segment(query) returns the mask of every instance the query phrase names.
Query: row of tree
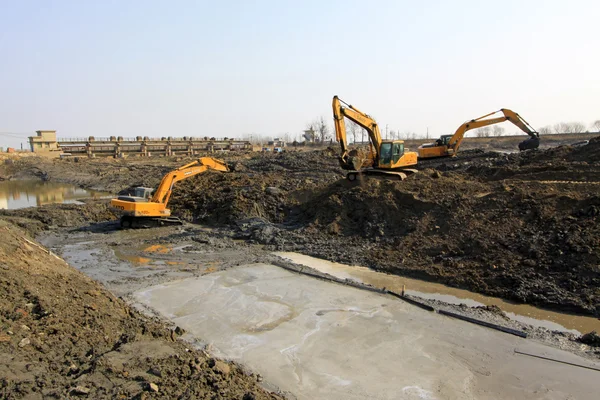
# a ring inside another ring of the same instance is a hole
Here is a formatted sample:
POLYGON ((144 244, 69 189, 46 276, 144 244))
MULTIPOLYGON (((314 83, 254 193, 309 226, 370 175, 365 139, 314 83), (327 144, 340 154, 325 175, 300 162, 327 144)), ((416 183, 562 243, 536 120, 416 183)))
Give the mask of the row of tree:
MULTIPOLYGON (((539 129, 539 134, 574 134, 588 132, 600 132, 600 120, 596 120, 590 126, 589 131, 585 124, 580 122, 562 122, 552 125, 545 126, 539 129)), ((314 142, 327 142, 333 139, 335 135, 332 129, 328 124, 325 118, 321 116, 306 124, 306 130, 314 132, 314 142)), ((368 140, 365 130, 352 121, 346 120, 345 124, 347 137, 354 142, 364 142, 368 140)), ((476 137, 484 137, 503 136, 506 131, 504 127, 497 125, 478 128, 475 132, 476 137)), ((397 139, 402 140, 416 139, 420 136, 414 132, 408 131, 402 132, 394 130, 387 132, 382 132, 384 138, 395 140, 397 139)), ((425 137, 429 140, 429 134, 425 137)), ((448 132, 449 134, 454 132, 448 132)))

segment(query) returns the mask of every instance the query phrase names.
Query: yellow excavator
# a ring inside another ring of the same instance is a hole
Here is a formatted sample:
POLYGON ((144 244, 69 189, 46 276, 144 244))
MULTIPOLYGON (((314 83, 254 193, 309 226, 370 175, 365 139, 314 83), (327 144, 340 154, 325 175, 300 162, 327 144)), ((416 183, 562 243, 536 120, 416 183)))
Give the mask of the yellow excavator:
POLYGON ((490 113, 478 118, 465 122, 457 129, 453 135, 443 135, 433 143, 420 145, 418 149, 418 155, 419 159, 424 159, 438 157, 456 156, 465 134, 469 130, 483 127, 503 122, 508 120, 530 136, 530 138, 520 143, 519 150, 534 149, 539 147, 539 133, 534 129, 518 114, 508 109, 500 109, 500 110, 490 113), (487 118, 501 112, 503 116, 491 118, 487 118))
POLYGON ((376 122, 373 118, 338 98, 334 95, 332 104, 336 135, 336 139, 341 145, 341 154, 339 158, 340 164, 343 169, 348 170, 347 179, 353 181, 363 174, 372 175, 385 175, 398 178, 403 181, 410 174, 417 173, 417 169, 406 168, 417 165, 417 152, 405 152, 403 140, 382 140, 379 128, 376 122), (370 153, 366 161, 355 155, 349 150, 346 135, 345 122, 344 118, 347 118, 366 130, 370 140, 370 153))
POLYGON ((118 196, 118 198, 111 200, 111 206, 121 212, 122 216, 120 222, 122 228, 130 228, 138 226, 145 227, 151 225, 182 224, 179 218, 171 217, 171 210, 166 207, 169 200, 175 183, 210 170, 225 172, 229 172, 228 166, 222 161, 209 157, 202 157, 197 160, 174 170, 166 174, 162 179, 155 192, 153 188, 141 187, 134 188, 134 195, 130 196, 118 196))

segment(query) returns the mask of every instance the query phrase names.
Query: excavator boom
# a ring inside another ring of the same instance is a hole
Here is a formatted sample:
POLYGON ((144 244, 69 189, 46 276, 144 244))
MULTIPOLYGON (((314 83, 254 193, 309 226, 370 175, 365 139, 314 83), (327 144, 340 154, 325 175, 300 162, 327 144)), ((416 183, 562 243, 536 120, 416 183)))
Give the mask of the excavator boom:
POLYGON ((223 172, 228 172, 229 170, 226 164, 219 160, 209 157, 202 157, 202 158, 181 167, 165 175, 162 179, 151 201, 155 203, 162 203, 167 204, 172 192, 173 185, 177 182, 202 173, 210 169, 223 172))
POLYGON ((347 107, 342 106, 343 101, 338 98, 338 96, 334 96, 332 105, 333 109, 334 121, 336 133, 336 138, 341 147, 341 151, 340 162, 343 169, 357 169, 357 165, 353 165, 349 159, 348 148, 344 118, 347 118, 366 130, 374 150, 374 160, 378 160, 380 148, 382 140, 379 128, 375 120, 365 113, 364 113, 352 106, 345 103, 347 107))

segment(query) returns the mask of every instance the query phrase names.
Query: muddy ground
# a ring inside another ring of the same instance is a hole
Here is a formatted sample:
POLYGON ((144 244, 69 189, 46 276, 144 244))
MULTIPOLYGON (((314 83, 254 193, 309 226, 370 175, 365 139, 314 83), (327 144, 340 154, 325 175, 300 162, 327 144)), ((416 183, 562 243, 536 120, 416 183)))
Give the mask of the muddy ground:
POLYGON ((0 397, 8 399, 15 398, 138 398, 273 399, 281 397, 269 393, 259 386, 257 377, 249 375, 240 366, 214 359, 204 352, 195 350, 177 339, 183 333, 178 327, 167 327, 163 322, 143 316, 106 290, 103 286, 73 268, 29 239, 25 232, 5 221, 0 221, 0 231, 3 239, 0 243, 0 278, 1 282, 0 317, 0 397))
MULTIPOLYGON (((597 220, 600 207, 600 139, 595 138, 588 145, 579 147, 564 146, 531 152, 510 154, 472 150, 461 152, 459 157, 423 162, 419 173, 402 182, 372 178, 353 183, 346 181, 335 157, 335 149, 310 152, 274 154, 222 154, 232 167, 232 173, 209 173, 178 183, 170 204, 173 212, 187 221, 232 229, 241 238, 280 249, 297 251, 335 261, 368 266, 377 270, 435 281, 511 300, 572 312, 600 316, 600 234, 597 220)), ((2 167, 0 176, 10 179, 38 178, 116 192, 126 192, 137 185, 156 186, 165 172, 188 161, 181 158, 157 159, 31 161, 27 159, 2 167)), ((67 217, 66 206, 53 206, 45 213, 23 210, 3 213, 16 217, 32 217, 46 224, 60 226, 67 217)), ((108 220, 114 217, 104 204, 96 203, 76 218, 79 222, 108 220)))
MULTIPOLYGON (((366 266, 385 272, 430 280, 512 300, 565 311, 600 316, 600 234, 597 222, 600 204, 600 137, 581 147, 566 146, 518 154, 472 150, 463 152, 457 158, 423 162, 419 173, 402 182, 375 178, 349 183, 337 163, 335 149, 285 154, 223 154, 233 173, 208 173, 179 183, 170 203, 173 213, 194 224, 168 235, 165 242, 175 244, 188 239, 207 257, 215 253, 214 268, 227 268, 243 262, 263 261, 270 250, 295 251, 335 261, 366 266)), ((188 350, 164 324, 140 315, 93 281, 24 240, 26 233, 32 236, 51 230, 63 245, 79 234, 89 235, 108 251, 116 241, 107 238, 117 231, 116 218, 107 201, 90 200, 83 205, 47 205, 38 209, 0 211, 0 219, 6 238, 0 246, 2 265, 2 334, 2 397, 51 396, 133 397, 266 398, 273 396, 256 386, 257 379, 231 364, 228 369, 205 353, 188 350), (158 394, 150 384, 158 384, 158 394)), ((92 189, 126 193, 136 186, 156 186, 164 173, 188 162, 189 158, 44 160, 31 157, 0 165, 0 179, 37 179, 69 183, 92 189)), ((596 357, 597 334, 581 338, 532 330, 529 334, 546 343, 596 357)), ((212 272, 174 263, 164 265, 156 283, 169 276, 169 272, 199 274, 212 272)), ((485 314, 489 320, 506 320, 495 310, 462 310, 471 315, 485 314)), ((155 239, 149 230, 148 246, 155 239)), ((127 284, 122 293, 133 289, 127 284)))

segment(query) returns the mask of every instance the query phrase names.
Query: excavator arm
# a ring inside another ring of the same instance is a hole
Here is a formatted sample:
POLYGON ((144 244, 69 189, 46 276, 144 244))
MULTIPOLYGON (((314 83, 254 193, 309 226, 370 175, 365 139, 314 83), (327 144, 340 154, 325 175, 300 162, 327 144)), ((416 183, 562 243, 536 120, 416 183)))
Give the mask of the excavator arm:
POLYGON ((165 175, 162 179, 158 187, 151 200, 152 202, 166 205, 170 198, 174 184, 180 181, 202 173, 210 169, 218 171, 227 172, 230 170, 225 163, 219 160, 209 157, 202 157, 202 158, 181 167, 165 175))
POLYGON ((450 139, 448 142, 448 150, 453 154, 457 154, 458 150, 466 132, 470 130, 479 128, 503 122, 508 120, 519 128, 533 138, 540 136, 520 115, 508 109, 500 109, 500 110, 466 122, 461 125, 450 139), (494 118, 484 119, 499 112, 503 112, 503 116, 494 118))
POLYGON ((340 163, 343 169, 357 169, 355 165, 352 165, 348 152, 348 146, 344 118, 347 118, 366 130, 369 136, 374 151, 375 161, 379 160, 379 153, 382 140, 379 128, 377 124, 373 118, 339 99, 338 96, 334 96, 332 104, 333 110, 334 122, 336 134, 336 140, 340 142, 341 150, 340 163), (347 107, 342 106, 343 102, 347 107))

